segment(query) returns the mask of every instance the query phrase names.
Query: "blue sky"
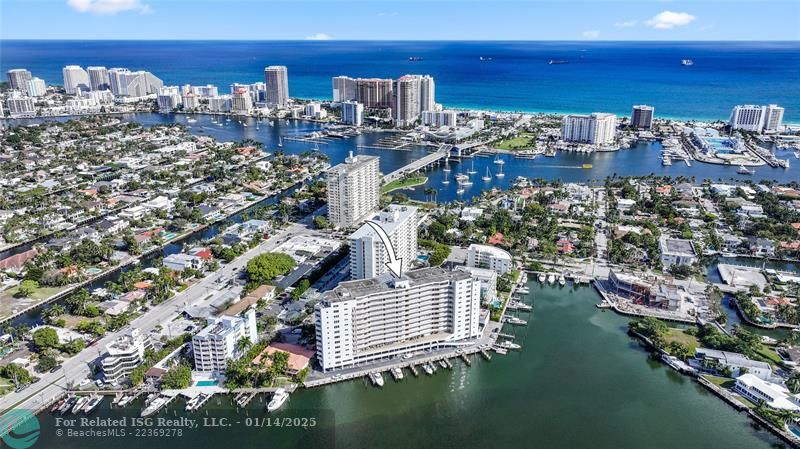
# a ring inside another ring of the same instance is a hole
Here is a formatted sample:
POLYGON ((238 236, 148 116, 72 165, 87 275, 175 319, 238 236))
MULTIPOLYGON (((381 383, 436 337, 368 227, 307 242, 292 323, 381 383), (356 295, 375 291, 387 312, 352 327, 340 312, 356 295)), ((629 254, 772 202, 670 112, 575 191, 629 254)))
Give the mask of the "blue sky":
POLYGON ((217 39, 290 40, 313 39, 370 40, 800 40, 800 2, 793 0, 729 0, 725 1, 615 0, 568 1, 550 0, 359 0, 199 0, 0 0, 0 39, 217 39))

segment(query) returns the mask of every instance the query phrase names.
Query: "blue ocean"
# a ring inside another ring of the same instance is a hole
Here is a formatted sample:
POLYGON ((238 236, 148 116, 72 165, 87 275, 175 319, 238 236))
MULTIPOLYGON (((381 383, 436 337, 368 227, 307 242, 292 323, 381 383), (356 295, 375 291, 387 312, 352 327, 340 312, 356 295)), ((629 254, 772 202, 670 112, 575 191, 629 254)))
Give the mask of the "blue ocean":
POLYGON ((395 77, 407 73, 431 74, 436 78, 437 101, 449 107, 536 112, 584 113, 598 111, 628 115, 632 104, 653 104, 659 117, 727 120, 732 105, 777 103, 786 108, 785 121, 800 123, 800 42, 494 42, 238 41, 18 41, 0 40, 0 70, 25 67, 49 83, 62 84, 61 68, 66 64, 93 65, 150 70, 168 84, 215 84, 226 90, 229 83, 263 81, 263 68, 268 65, 287 65, 289 72, 291 97, 331 99, 331 77, 337 75, 395 77), (681 66, 681 59, 693 59, 694 66, 681 66), (551 60, 563 60, 566 64, 547 64, 551 60))

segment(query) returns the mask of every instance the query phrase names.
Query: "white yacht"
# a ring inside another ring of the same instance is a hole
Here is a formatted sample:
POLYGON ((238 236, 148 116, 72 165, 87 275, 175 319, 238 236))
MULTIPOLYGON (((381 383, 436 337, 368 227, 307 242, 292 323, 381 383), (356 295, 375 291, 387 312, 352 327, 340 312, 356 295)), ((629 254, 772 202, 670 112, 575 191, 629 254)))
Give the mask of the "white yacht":
POLYGON ((278 147, 283 147, 282 137, 279 136, 279 140, 278 147))
POLYGON ((149 403, 146 408, 141 411, 140 416, 142 417, 147 417, 154 414, 169 401, 169 397, 165 396, 158 396, 149 403))
POLYGON ((79 398, 78 398, 71 410, 72 415, 73 414, 78 414, 86 404, 89 400, 89 398, 87 397, 81 397, 79 398))
POLYGON ((502 348, 510 350, 517 350, 521 349, 521 345, 515 343, 507 340, 496 344, 500 347, 502 348))
POLYGON ((273 395, 271 399, 267 405, 267 412, 273 412, 279 409, 286 401, 289 397, 289 393, 283 388, 278 388, 273 395))
POLYGON ((397 367, 395 367, 390 370, 393 377, 394 377, 395 381, 399 381, 403 379, 403 373, 401 369, 397 367))
POLYGON ((434 373, 433 367, 428 363, 427 363, 423 365, 423 370, 424 370, 426 374, 431 375, 435 374, 434 373))
POLYGON ((538 281, 541 283, 544 283, 546 279, 546 277, 544 273, 539 273, 538 277, 538 281))
POLYGON ((383 387, 384 385, 384 380, 382 374, 378 372, 374 372, 369 374, 369 377, 373 384, 378 387, 383 387))
POLYGON ((494 160, 494 164, 502 165, 506 162, 504 160, 500 158, 499 153, 494 160))
POLYGON ((558 278, 559 285, 563 286, 566 285, 566 280, 564 276, 562 275, 558 278))
POLYGON ((100 395, 92 395, 89 399, 83 409, 84 413, 88 415, 92 413, 99 405, 102 401, 103 397, 100 395))
POLYGON ((550 284, 553 284, 556 280, 556 278, 554 274, 552 273, 550 273, 547 278, 547 282, 550 284))
POLYGON ((487 166, 486 171, 486 175, 482 177, 482 180, 486 182, 491 181, 491 174, 489 169, 487 166))

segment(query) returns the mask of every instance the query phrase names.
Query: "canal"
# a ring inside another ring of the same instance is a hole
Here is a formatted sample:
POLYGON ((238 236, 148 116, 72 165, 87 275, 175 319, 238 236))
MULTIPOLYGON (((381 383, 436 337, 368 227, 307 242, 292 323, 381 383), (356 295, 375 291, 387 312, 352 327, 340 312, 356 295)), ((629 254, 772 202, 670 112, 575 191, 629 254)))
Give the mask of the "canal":
MULTIPOLYGON (((229 427, 186 429, 180 437, 140 439, 130 434, 124 437, 74 438, 57 437, 54 417, 46 413, 41 415, 43 446, 70 449, 115 448, 234 447, 242 448, 327 447, 353 448, 382 447, 443 448, 447 447, 636 448, 767 448, 778 440, 693 381, 650 359, 646 351, 626 334, 627 318, 595 307, 599 296, 589 287, 542 286, 532 281, 526 302, 534 304, 534 311, 519 315, 529 321, 528 327, 506 328, 523 347, 521 351, 492 357, 491 362, 475 357, 471 368, 454 359, 454 370, 441 369, 434 375, 415 378, 406 370, 404 380, 395 383, 387 373, 385 388, 377 389, 363 379, 297 392, 276 416, 263 413, 264 397, 258 397, 244 410, 234 410, 228 397, 215 397, 203 410, 186 416, 182 400, 177 400, 157 417, 228 418, 229 427), (245 426, 263 417, 315 417, 315 427, 245 426)), ((136 417, 143 406, 139 403, 127 409, 110 409, 104 404, 92 417, 136 417)))

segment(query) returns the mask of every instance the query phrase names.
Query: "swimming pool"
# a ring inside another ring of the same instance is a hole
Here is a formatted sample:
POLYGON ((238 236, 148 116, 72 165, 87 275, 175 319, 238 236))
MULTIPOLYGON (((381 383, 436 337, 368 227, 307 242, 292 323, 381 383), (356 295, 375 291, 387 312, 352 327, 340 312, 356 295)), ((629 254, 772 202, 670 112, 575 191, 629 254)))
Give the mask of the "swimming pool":
POLYGON ((423 254, 424 255, 419 255, 418 254, 417 259, 423 262, 427 262, 428 261, 430 256, 429 255, 423 254))
POLYGON ((218 382, 215 380, 200 380, 195 383, 195 386, 202 387, 216 386, 218 382))

